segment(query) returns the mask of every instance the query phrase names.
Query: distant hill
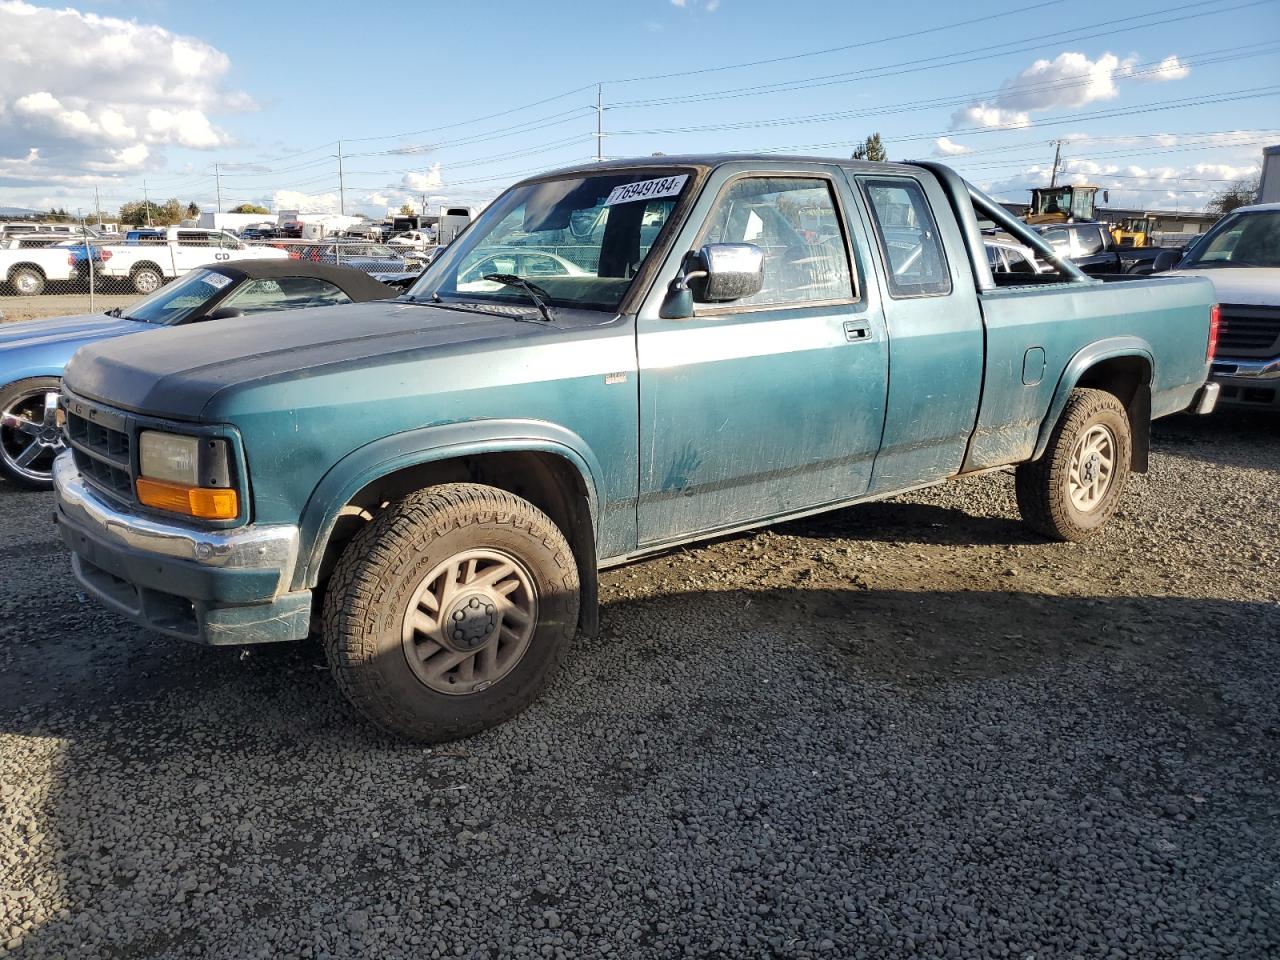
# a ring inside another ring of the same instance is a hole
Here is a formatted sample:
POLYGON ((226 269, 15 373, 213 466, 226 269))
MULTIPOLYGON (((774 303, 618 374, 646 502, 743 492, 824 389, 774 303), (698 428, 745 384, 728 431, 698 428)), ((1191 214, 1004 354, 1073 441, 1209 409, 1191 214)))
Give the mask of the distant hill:
POLYGON ((42 214, 43 211, 33 209, 7 206, 0 206, 0 217, 4 218, 33 216, 42 214))

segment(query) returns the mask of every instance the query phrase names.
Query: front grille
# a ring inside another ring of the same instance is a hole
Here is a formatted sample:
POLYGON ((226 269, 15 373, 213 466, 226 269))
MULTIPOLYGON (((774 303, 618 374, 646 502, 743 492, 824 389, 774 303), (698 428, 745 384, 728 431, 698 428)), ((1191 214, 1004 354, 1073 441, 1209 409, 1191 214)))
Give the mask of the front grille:
POLYGON ((1280 352, 1280 307, 1224 304, 1220 307, 1221 315, 1221 326, 1217 354, 1224 356, 1242 356, 1271 357, 1280 352))
POLYGON ((133 487, 131 445, 128 423, 123 415, 65 397, 66 433, 77 469, 86 482, 117 500, 132 502, 134 494, 133 487))

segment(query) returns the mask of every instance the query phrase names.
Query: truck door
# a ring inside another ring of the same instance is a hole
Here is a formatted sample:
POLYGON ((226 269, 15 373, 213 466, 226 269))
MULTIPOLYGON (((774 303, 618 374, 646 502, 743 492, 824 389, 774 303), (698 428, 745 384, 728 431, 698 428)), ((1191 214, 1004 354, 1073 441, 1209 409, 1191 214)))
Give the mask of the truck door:
POLYGON ((799 164, 795 173, 761 174, 722 168, 709 180, 682 231, 663 275, 669 281, 683 255, 710 242, 748 242, 765 251, 764 287, 758 294, 726 304, 696 304, 693 318, 667 321, 657 315, 666 284, 657 284, 638 319, 637 342, 640 385, 638 538, 641 545, 652 545, 853 498, 866 491, 883 424, 887 351, 879 299, 866 285, 863 266, 866 241, 860 222, 843 216, 849 193, 826 164, 799 164))
POLYGON ((877 270, 885 294, 884 313, 892 350, 885 429, 870 488, 874 492, 897 490, 951 476, 959 471, 976 421, 984 364, 984 340, 981 314, 961 232, 937 183, 904 175, 854 177, 865 200, 879 251, 877 270))

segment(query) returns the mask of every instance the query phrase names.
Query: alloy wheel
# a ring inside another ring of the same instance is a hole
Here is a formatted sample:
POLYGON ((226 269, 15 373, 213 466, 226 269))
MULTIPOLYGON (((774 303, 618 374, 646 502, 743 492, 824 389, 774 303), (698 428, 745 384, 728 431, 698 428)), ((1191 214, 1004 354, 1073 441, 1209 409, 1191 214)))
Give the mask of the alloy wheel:
POLYGON ((64 449, 62 433, 57 418, 59 393, 41 389, 23 394, 14 399, 0 414, 0 456, 14 473, 36 482, 47 482, 51 479, 53 459, 64 449))

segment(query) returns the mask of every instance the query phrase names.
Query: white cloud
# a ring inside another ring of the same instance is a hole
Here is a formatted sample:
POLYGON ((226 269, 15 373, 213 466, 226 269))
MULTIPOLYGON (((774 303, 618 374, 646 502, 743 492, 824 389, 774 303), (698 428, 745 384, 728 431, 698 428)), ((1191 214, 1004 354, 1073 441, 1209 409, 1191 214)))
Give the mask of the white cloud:
POLYGON ((1142 82, 1165 82, 1183 79, 1190 74, 1190 68, 1175 55, 1166 56, 1157 66, 1133 74, 1133 78, 1142 82))
POLYGON ((1007 110, 982 103, 954 112, 952 118, 952 129, 960 129, 972 127, 989 128, 1020 128, 1030 126, 1030 116, 1025 112, 1007 110))
POLYGON ((707 0, 704 9, 709 13, 714 13, 720 8, 720 0, 707 0))
POLYGON ((289 190, 276 190, 271 198, 271 208, 276 212, 283 210, 297 210, 302 214, 338 213, 339 205, 337 193, 308 194, 289 190))
POLYGON ((1181 79, 1191 72, 1176 55, 1169 55, 1155 67, 1136 70, 1137 56, 1122 59, 1108 51, 1093 61, 1083 53, 1067 51, 1050 60, 1040 59, 1014 77, 1005 81, 995 96, 956 111, 952 117, 952 128, 974 127, 1028 127, 1032 113, 1054 110, 1078 108, 1092 103, 1113 100, 1118 96, 1117 80, 1127 78, 1156 82, 1181 79))
POLYGON ((687 0, 670 0, 672 5, 683 9, 686 5, 687 0))
MULTIPOLYGON (((1058 171, 1057 183, 1093 184, 1108 192, 1110 198, 1104 202, 1100 191, 1097 203, 1113 208, 1202 210, 1211 195, 1226 182, 1257 173, 1257 165, 1201 162, 1176 167, 1122 163, 1110 163, 1071 158, 1064 160, 1058 171)), ((1052 164, 1034 164, 1011 176, 979 184, 988 194, 1024 203, 1029 199, 1028 187, 1049 185, 1052 164)))
POLYGON ((971 148, 955 142, 946 136, 935 139, 935 155, 942 156, 957 156, 969 153, 971 148))
POLYGON ((402 189, 418 192, 422 192, 439 188, 443 183, 440 163, 436 163, 424 172, 409 171, 404 174, 399 184, 402 189))
POLYGON ((156 148, 168 145, 205 149, 229 145, 231 137, 212 122, 211 114, 255 108, 247 94, 221 89, 231 65, 227 55, 197 38, 180 36, 158 26, 74 10, 38 7, 21 0, 0 0, 0 157, 36 146, 50 184, 70 171, 126 169, 163 160, 156 148))

